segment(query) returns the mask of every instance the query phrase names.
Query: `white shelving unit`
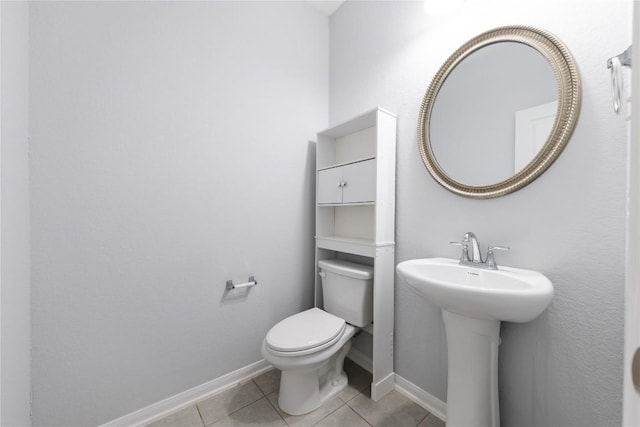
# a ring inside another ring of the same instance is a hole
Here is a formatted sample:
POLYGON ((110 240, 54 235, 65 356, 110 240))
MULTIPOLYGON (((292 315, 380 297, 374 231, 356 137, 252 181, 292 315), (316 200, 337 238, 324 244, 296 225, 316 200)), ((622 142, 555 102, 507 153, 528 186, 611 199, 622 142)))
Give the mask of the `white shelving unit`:
MULTIPOLYGON (((395 170, 396 148, 396 116, 380 108, 376 108, 342 124, 318 133, 317 147, 316 206, 316 268, 318 260, 338 258, 374 265, 374 309, 373 324, 362 329, 373 336, 372 355, 365 355, 373 376, 371 398, 376 401, 394 388, 393 365, 394 288, 395 170)), ((316 274, 315 305, 322 308, 322 293, 320 276, 316 274)))

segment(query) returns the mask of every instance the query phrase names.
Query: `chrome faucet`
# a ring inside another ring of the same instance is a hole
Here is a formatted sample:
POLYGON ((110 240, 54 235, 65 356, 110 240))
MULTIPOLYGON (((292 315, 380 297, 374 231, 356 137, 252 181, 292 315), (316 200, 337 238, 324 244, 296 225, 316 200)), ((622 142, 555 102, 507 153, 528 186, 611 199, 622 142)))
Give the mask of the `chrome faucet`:
POLYGON ((470 253, 468 253, 468 260, 474 263, 482 263, 482 257, 477 238, 474 233, 470 232, 466 232, 464 236, 462 242, 466 242, 466 243, 471 245, 470 249, 470 253))
POLYGON ((484 269, 497 270, 498 268, 494 255, 494 250, 502 250, 507 251, 511 248, 503 246, 489 246, 486 257, 483 262, 482 256, 477 238, 474 233, 468 232, 463 236, 463 240, 459 242, 449 242, 453 245, 460 245, 462 248, 462 252, 460 257, 459 264, 466 265, 476 268, 484 269))

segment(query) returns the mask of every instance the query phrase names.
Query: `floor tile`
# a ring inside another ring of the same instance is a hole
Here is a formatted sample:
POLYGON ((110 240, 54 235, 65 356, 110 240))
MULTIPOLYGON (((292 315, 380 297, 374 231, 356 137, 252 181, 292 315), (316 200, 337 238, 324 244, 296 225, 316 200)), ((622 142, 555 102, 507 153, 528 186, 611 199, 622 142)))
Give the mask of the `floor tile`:
POLYGON ((415 427, 428 413, 427 411, 409 399, 394 390, 375 403, 363 393, 348 402, 348 405, 368 422, 377 427, 389 426, 396 427, 402 427, 406 426, 415 427))
POLYGON ((344 366, 344 370, 348 378, 348 385, 338 396, 345 402, 349 401, 371 385, 373 375, 355 363, 348 359, 345 359, 344 366))
POLYGON ((445 427, 445 422, 441 420, 434 415, 433 414, 429 414, 418 426, 419 427, 445 427))
POLYGON ((147 427, 173 427, 177 426, 184 427, 202 427, 203 423, 195 405, 170 415, 162 419, 148 425, 147 427))
POLYGON ((223 392, 197 404, 199 410, 204 422, 207 426, 248 405, 263 397, 262 393, 253 381, 249 381, 245 383, 223 392))
POLYGON ((309 427, 314 425, 344 404, 342 400, 336 397, 333 398, 317 409, 307 414, 296 416, 285 413, 278 407, 278 393, 274 392, 267 396, 267 397, 272 404, 278 411, 288 425, 298 427, 309 427))
POLYGON ((273 369, 253 379, 256 384, 265 396, 275 391, 279 390, 280 383, 281 371, 277 369, 273 369))
POLYGON ((266 398, 264 397, 259 400, 247 406, 212 424, 213 427, 254 427, 258 425, 262 427, 286 427, 287 425, 266 398))
POLYGON ((315 425, 317 427, 369 427, 370 425, 362 418, 357 414, 348 406, 345 405, 325 418, 321 422, 315 425))

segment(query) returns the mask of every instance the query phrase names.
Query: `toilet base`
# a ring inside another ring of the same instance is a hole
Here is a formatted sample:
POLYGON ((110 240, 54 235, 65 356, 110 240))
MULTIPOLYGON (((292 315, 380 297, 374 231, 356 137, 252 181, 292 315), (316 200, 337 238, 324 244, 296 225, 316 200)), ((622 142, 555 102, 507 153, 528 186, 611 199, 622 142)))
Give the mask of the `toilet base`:
POLYGON ((349 381, 343 370, 344 359, 351 347, 351 342, 347 341, 337 353, 325 364, 318 368, 311 370, 286 370, 282 371, 278 403, 281 410, 291 415, 302 415, 313 411, 345 389, 349 381))
POLYGON ((348 381, 346 374, 342 371, 338 378, 328 383, 323 387, 318 387, 318 376, 312 377, 308 375, 296 376, 297 372, 282 372, 283 377, 282 381, 288 381, 292 386, 282 388, 279 396, 278 403, 281 410, 291 415, 302 415, 313 411, 329 400, 334 397, 346 388, 348 381), (300 393, 295 391, 303 388, 312 391, 309 393, 300 393), (317 380, 310 384, 308 380, 317 380), (290 378, 284 379, 285 375, 290 378), (287 391, 294 391, 288 394, 287 391))

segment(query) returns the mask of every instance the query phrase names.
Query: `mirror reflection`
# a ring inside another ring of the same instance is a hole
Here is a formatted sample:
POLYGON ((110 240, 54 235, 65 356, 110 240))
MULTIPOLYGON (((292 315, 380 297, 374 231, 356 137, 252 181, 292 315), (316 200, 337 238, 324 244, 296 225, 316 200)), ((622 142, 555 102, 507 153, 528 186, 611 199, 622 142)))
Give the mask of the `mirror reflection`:
POLYGON ((508 179, 521 170, 535 157, 547 140, 551 132, 557 112, 558 85, 552 68, 543 55, 537 50, 523 43, 507 41, 494 43, 476 50, 459 63, 447 77, 436 97, 430 119, 427 123, 431 145, 436 161, 448 176, 462 184, 474 186, 491 185, 508 179))

